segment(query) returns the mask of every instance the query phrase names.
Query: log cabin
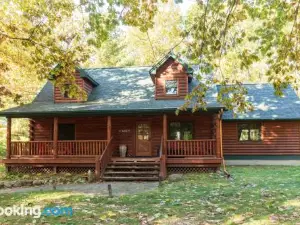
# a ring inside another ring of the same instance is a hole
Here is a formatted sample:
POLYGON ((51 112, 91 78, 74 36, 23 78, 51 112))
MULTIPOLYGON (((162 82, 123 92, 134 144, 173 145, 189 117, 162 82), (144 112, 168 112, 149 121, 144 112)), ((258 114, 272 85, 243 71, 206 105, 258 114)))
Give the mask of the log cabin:
POLYGON ((300 101, 294 90, 289 86, 282 97, 275 96, 273 87, 269 84, 244 84, 248 91, 248 99, 253 103, 255 110, 247 113, 235 115, 217 102, 217 95, 220 88, 217 84, 206 94, 207 110, 192 113, 190 108, 176 116, 175 111, 185 102, 184 98, 200 82, 193 77, 197 68, 188 65, 171 53, 152 67, 93 68, 87 69, 77 68, 74 74, 78 86, 87 93, 87 101, 72 98, 48 81, 36 97, 32 103, 1 111, 0 116, 7 118, 7 141, 6 158, 2 160, 8 171, 30 172, 41 171, 45 172, 82 171, 93 170, 99 180, 156 180, 166 178, 168 172, 181 172, 214 170, 220 167, 224 160, 244 160, 273 158, 274 159, 300 159, 300 101), (11 125, 14 118, 29 118, 29 141, 11 140, 11 125))

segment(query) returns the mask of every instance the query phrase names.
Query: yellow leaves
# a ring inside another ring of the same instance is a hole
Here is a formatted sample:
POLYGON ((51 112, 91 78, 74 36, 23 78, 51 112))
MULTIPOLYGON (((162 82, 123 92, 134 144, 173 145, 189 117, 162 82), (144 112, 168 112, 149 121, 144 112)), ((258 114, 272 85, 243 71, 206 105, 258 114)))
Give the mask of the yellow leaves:
POLYGON ((99 218, 100 220, 108 222, 109 221, 113 222, 113 220, 114 222, 117 215, 118 214, 114 212, 109 210, 109 211, 104 212, 104 214, 102 214, 99 218))

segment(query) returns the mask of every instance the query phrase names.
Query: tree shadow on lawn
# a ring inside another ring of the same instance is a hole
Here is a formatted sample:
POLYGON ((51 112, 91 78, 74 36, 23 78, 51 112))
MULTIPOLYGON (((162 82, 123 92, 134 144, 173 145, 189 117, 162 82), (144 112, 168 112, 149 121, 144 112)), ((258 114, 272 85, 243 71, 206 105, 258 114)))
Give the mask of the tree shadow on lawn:
MULTIPOLYGON (((147 221, 151 224, 179 224, 187 221, 193 224, 205 223, 210 224, 294 224, 300 220, 300 172, 300 167, 228 167, 233 176, 233 180, 224 179, 220 173, 210 174, 186 174, 182 180, 171 182, 167 181, 160 187, 152 191, 133 195, 127 195, 112 198, 64 192, 42 192, 7 194, 0 196, 1 206, 5 206, 22 204, 72 206, 74 211, 74 216, 69 218, 61 217, 43 217, 37 219, 37 223, 47 222, 52 223, 72 222, 72 224, 92 224, 98 222, 109 224, 139 224, 143 221, 147 221)), ((31 218, 17 218, 22 222, 30 222, 31 218)), ((14 218, 8 218, 14 222, 14 218)), ((4 221, 0 217, 0 222, 4 221)))

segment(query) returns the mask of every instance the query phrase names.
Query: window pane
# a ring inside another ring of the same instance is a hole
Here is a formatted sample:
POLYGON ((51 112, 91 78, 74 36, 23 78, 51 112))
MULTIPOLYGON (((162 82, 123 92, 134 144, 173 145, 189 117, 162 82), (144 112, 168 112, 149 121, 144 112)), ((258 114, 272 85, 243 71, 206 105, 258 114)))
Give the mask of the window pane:
POLYGON ((138 137, 139 140, 149 140, 150 138, 150 128, 148 124, 139 124, 137 129, 138 137))
POLYGON ((165 86, 166 94, 171 94, 169 95, 176 94, 177 94, 177 80, 166 80, 165 82, 165 86))
POLYGON ((70 84, 64 84, 64 98, 69 98, 69 94, 70 84))
POLYGON ((173 140, 180 140, 181 136, 180 131, 180 123, 178 122, 171 122, 169 127, 170 129, 169 128, 170 139, 173 140))
POLYGON ((192 123, 184 123, 180 124, 182 125, 181 127, 182 139, 185 140, 189 140, 193 139, 192 133, 193 129, 192 123))
POLYGON ((245 141, 249 140, 249 133, 248 135, 249 131, 248 129, 242 129, 240 132, 240 136, 239 141, 245 141))
POLYGON ((169 126, 169 138, 172 140, 189 140, 193 139, 193 127, 192 123, 178 122, 171 122, 169 126))
POLYGON ((75 125, 73 124, 59 124, 58 127, 58 140, 75 140, 75 125))
POLYGON ((251 129, 250 132, 250 140, 255 141, 259 141, 260 139, 260 130, 258 129, 251 129))

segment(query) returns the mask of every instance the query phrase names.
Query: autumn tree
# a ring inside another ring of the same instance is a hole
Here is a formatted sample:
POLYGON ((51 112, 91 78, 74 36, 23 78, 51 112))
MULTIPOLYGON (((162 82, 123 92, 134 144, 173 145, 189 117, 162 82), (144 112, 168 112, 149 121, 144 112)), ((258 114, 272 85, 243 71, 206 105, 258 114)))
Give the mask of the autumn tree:
MULTIPOLYGON (((179 6, 172 1, 169 1, 165 3, 158 3, 157 10, 153 19, 153 25, 145 31, 140 29, 139 27, 131 26, 123 26, 118 28, 116 32, 112 32, 109 36, 108 40, 104 42, 100 49, 96 49, 95 60, 88 65, 93 66, 133 66, 131 65, 140 66, 145 66, 154 64, 170 51, 170 49, 176 45, 182 38, 184 27, 184 19, 180 11, 179 6)), ((183 42, 180 46, 177 46, 176 50, 181 51, 185 46, 183 42)))
POLYGON ((67 0, 26 0, 3 0, 0 10, 0 91, 2 104, 4 95, 18 100, 22 91, 16 91, 9 78, 10 74, 18 74, 21 70, 25 80, 34 81, 37 77, 43 79, 50 79, 63 90, 65 82, 71 82, 69 94, 85 97, 75 84, 73 74, 75 66, 85 64, 91 57, 91 52, 95 48, 102 49, 106 40, 113 40, 112 31, 116 31, 119 26, 128 27, 126 35, 122 44, 111 42, 106 48, 114 47, 119 53, 108 65, 120 63, 118 57, 125 58, 125 64, 151 64, 170 50, 175 50, 188 58, 191 62, 199 65, 201 71, 194 76, 202 82, 186 97, 186 103, 181 109, 194 102, 194 110, 205 107, 206 103, 205 98, 207 92, 214 84, 221 84, 222 87, 217 100, 229 109, 240 111, 252 109, 252 105, 246 97, 247 91, 241 83, 246 80, 255 80, 260 77, 273 84, 278 95, 282 95, 284 88, 291 84, 297 89, 299 85, 299 53, 298 40, 300 36, 299 6, 300 0, 276 0, 272 1, 264 0, 253 1, 245 0, 198 0, 187 20, 183 21, 173 4, 174 10, 167 11, 162 5, 161 12, 159 7, 160 3, 156 1, 139 1, 135 0, 119 1, 83 0, 79 1, 67 0), (257 72, 257 64, 262 69, 257 72))
POLYGON ((135 26, 144 31, 153 25, 153 17, 157 9, 156 2, 149 1, 140 3, 138 0, 120 1, 110 1, 88 0, 75 1, 71 0, 4 0, 1 3, 0 16, 0 106, 3 106, 4 100, 3 96, 8 96, 17 100, 24 94, 25 90, 19 92, 11 83, 10 75, 12 74, 21 79, 21 72, 24 76, 24 80, 29 82, 33 81, 37 78, 44 79, 49 79, 64 91, 66 82, 71 83, 71 85, 67 87, 71 97, 76 95, 78 97, 85 98, 84 93, 76 86, 73 74, 75 67, 84 63, 90 56, 92 46, 100 48, 103 42, 108 38, 110 33, 119 24, 131 25, 135 26))
POLYGON ((246 97, 247 92, 246 88, 241 84, 245 81, 250 80, 254 72, 259 74, 258 78, 262 78, 274 85, 276 95, 283 95, 284 88, 291 84, 297 91, 299 84, 299 64, 300 62, 298 42, 300 35, 299 4, 299 0, 286 1, 282 0, 268 1, 269 0, 249 1, 245 0, 243 1, 231 0, 225 1, 210 0, 206 1, 198 1, 187 22, 185 38, 189 39, 188 48, 185 54, 194 62, 200 65, 200 71, 196 77, 202 82, 186 97, 187 101, 181 109, 186 109, 187 105, 195 103, 194 110, 206 107, 205 97, 207 92, 213 85, 218 84, 222 85, 221 91, 219 92, 218 101, 236 112, 240 112, 253 109, 251 102, 246 97), (259 71, 254 71, 257 64, 262 69, 259 71))

